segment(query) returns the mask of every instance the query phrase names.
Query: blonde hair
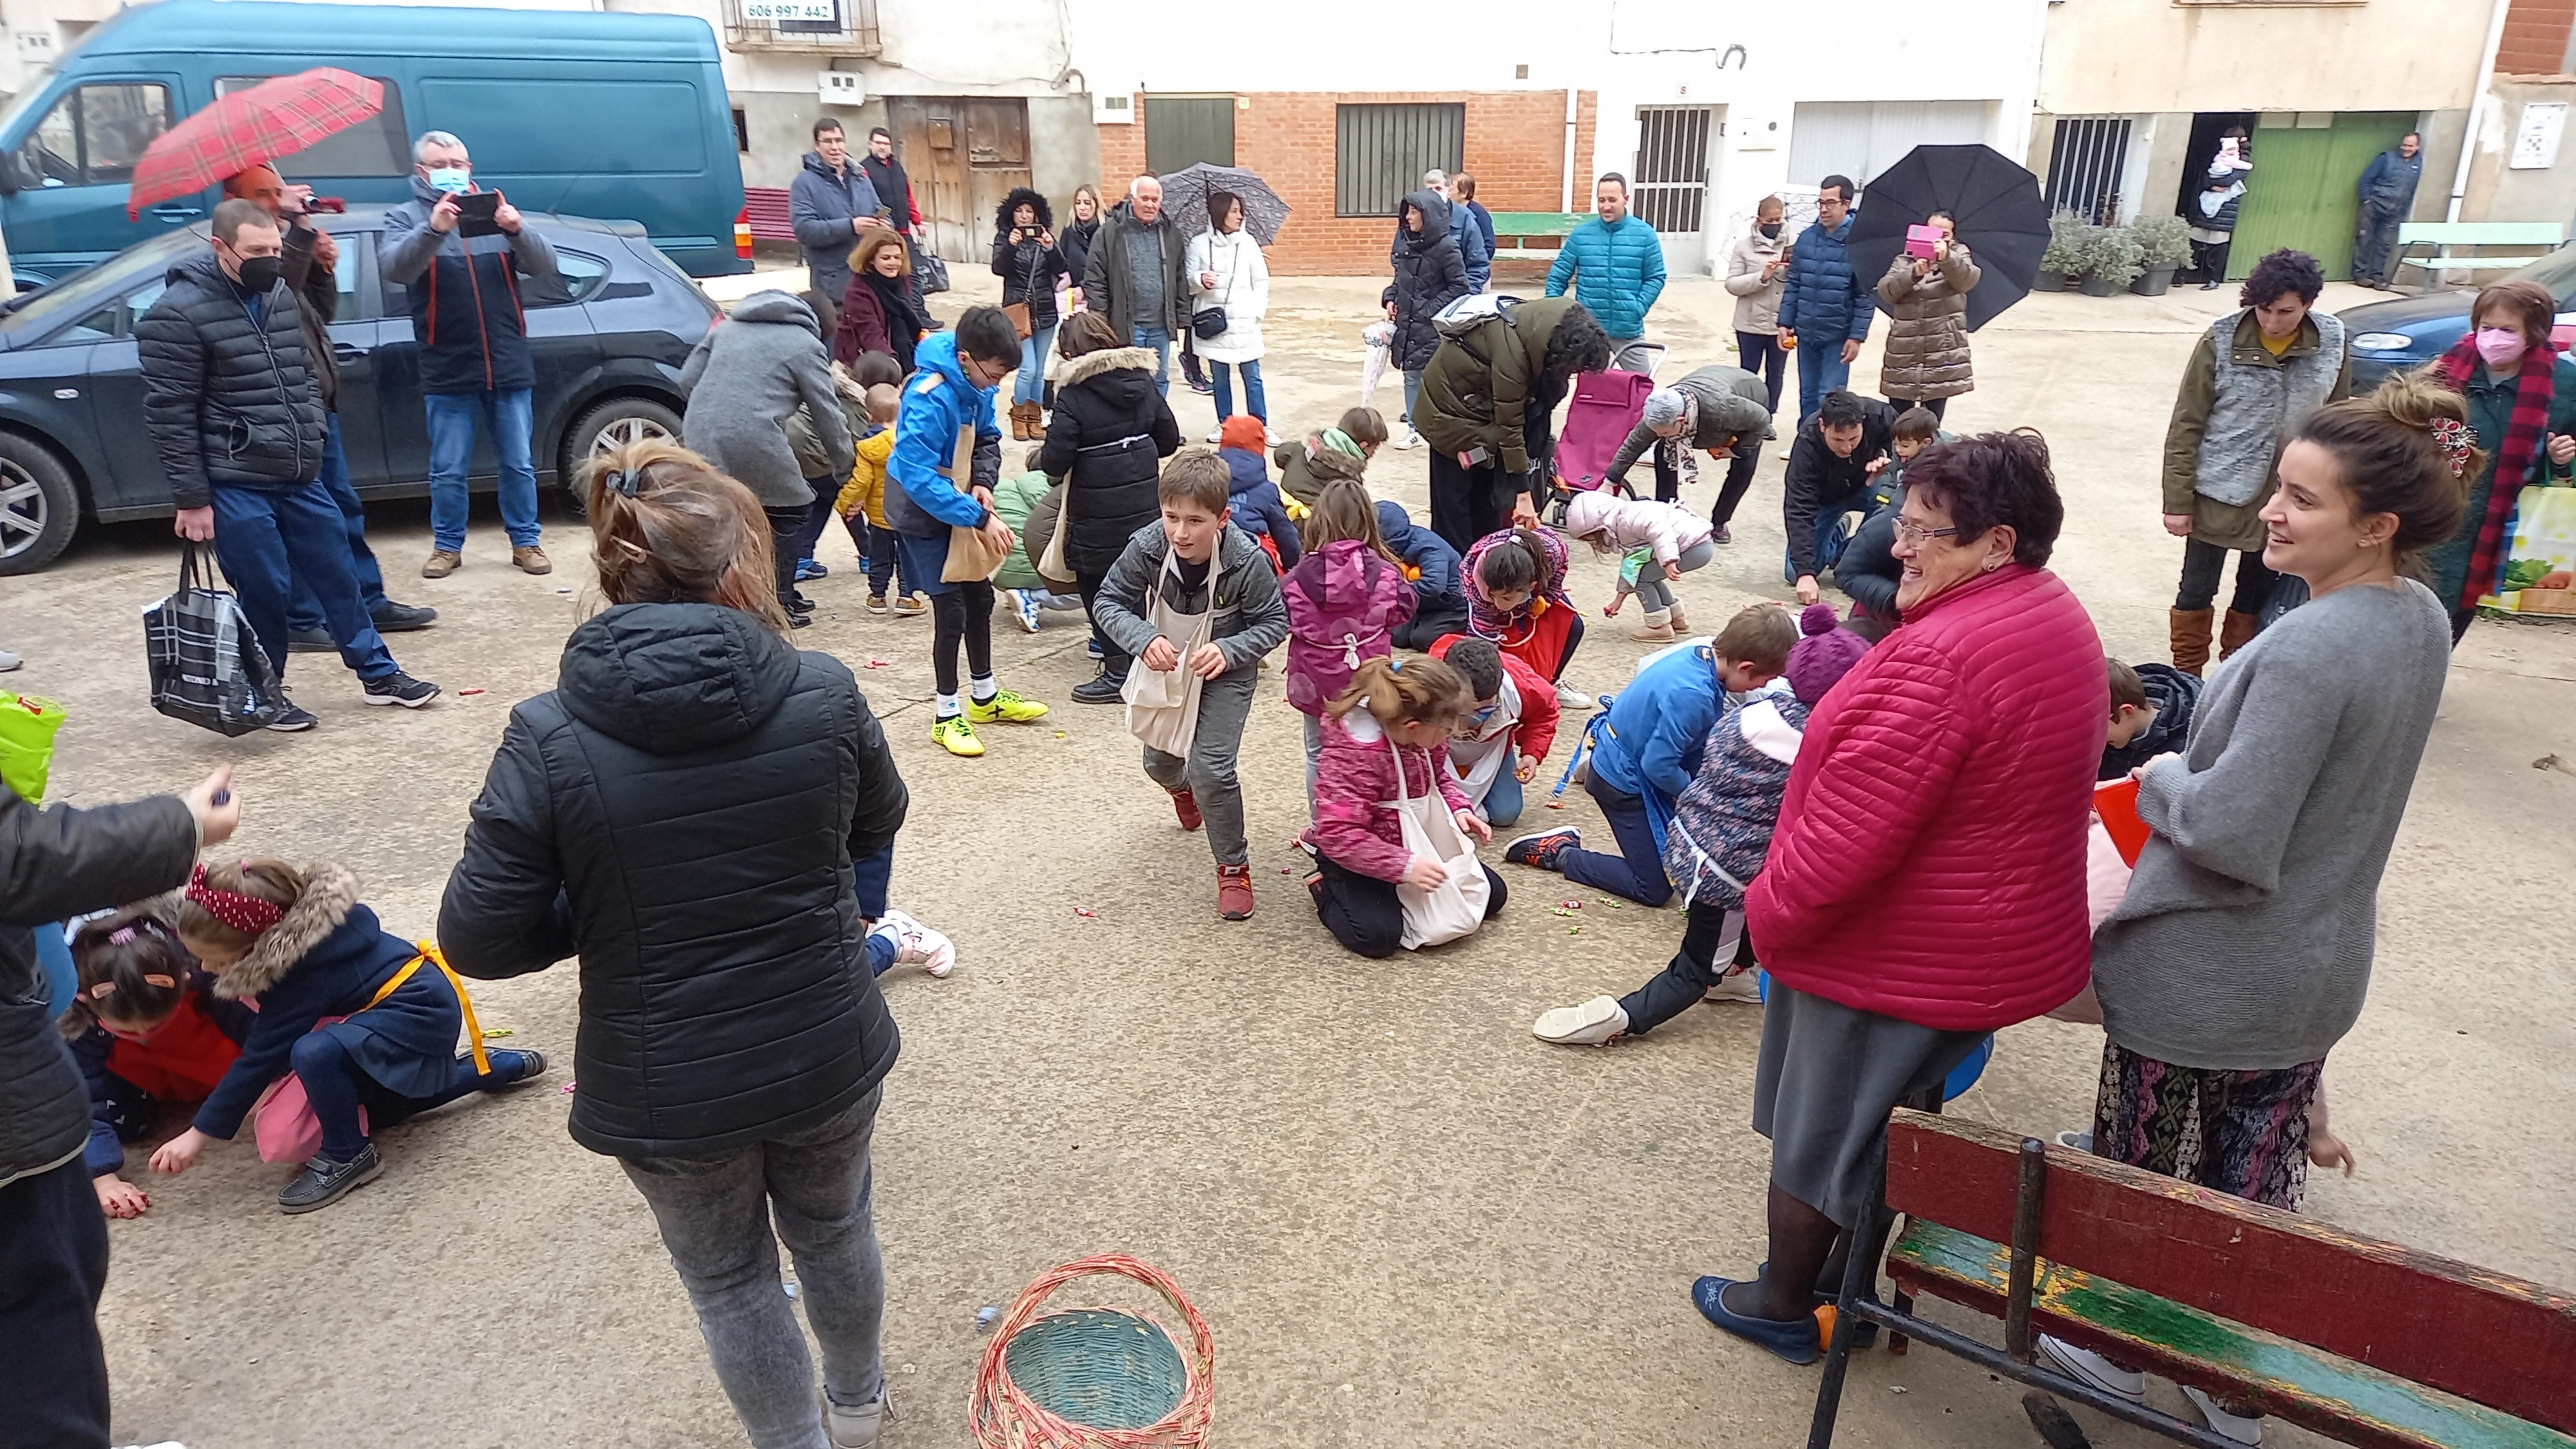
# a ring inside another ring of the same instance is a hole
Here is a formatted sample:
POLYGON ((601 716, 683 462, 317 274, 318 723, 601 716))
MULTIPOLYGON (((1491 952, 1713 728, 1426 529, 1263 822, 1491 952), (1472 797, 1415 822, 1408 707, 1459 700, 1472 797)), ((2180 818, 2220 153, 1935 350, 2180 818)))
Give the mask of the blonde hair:
POLYGON ((877 383, 866 388, 864 395, 865 408, 872 420, 883 425, 891 425, 898 416, 901 400, 900 389, 893 384, 877 383))
POLYGON ((771 536, 765 515, 749 490, 695 453, 667 440, 644 440, 593 456, 584 465, 583 483, 601 592, 612 605, 659 602, 713 603, 739 609, 782 631, 787 624, 776 594, 771 536))
MULTIPOLYGON (((212 889, 252 897, 286 910, 292 908, 306 888, 306 876, 284 860, 263 858, 254 860, 206 864, 204 884, 212 889)), ((241 931, 219 920, 204 905, 183 897, 178 906, 175 928, 181 936, 227 950, 246 950, 258 937, 258 933, 241 931)))
POLYGON ((896 249, 901 263, 897 276, 909 276, 914 268, 903 236, 882 227, 873 227, 852 247, 847 259, 853 273, 862 274, 869 272, 878 253, 891 246, 896 249))
POLYGON ((1311 553, 1331 543, 1359 539, 1386 561, 1401 567, 1401 563, 1386 545, 1379 527, 1374 501, 1363 482, 1347 478, 1336 478, 1325 481, 1300 528, 1303 549, 1311 553))
POLYGON ((1443 728, 1453 726, 1476 708, 1476 696, 1461 674, 1443 661, 1426 657, 1398 662, 1389 655, 1362 660, 1345 690, 1325 707, 1334 719, 1341 720, 1365 700, 1370 713, 1385 727, 1409 719, 1443 728))

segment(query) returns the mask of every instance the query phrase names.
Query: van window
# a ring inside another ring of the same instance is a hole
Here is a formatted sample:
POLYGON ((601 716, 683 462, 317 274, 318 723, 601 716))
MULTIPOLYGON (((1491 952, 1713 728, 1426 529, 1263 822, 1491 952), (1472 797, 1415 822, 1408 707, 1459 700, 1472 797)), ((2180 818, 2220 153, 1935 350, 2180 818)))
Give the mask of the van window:
POLYGON ((168 88, 157 82, 85 84, 64 96, 29 135, 17 157, 22 187, 103 185, 127 182, 144 148, 170 125, 168 88))
MULTIPOLYGON (((313 177, 387 177, 404 175, 412 169, 402 101, 397 83, 388 77, 371 77, 383 85, 383 107, 376 116, 273 163, 290 181, 313 177)), ((265 75, 218 76, 213 89, 217 98, 249 88, 273 77, 265 75)))
MULTIPOLYGON (((491 175, 697 175, 707 168, 703 109, 697 86, 682 82, 550 80, 540 86, 518 79, 458 79, 425 79, 418 89, 425 112, 431 118, 488 118, 484 126, 456 132, 467 144, 476 172, 491 175), (541 101, 544 108, 541 119, 531 109, 541 101)), ((448 119, 449 128, 466 124, 448 119)))

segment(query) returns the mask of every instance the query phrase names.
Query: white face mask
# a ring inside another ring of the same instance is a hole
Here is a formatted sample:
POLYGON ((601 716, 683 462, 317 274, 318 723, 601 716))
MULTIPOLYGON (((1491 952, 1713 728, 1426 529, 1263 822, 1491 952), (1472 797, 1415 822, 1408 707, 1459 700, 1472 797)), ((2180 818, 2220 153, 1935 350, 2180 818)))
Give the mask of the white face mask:
POLYGON ((426 171, 426 180, 434 190, 454 194, 460 194, 472 190, 471 169, 463 167, 432 167, 426 171))

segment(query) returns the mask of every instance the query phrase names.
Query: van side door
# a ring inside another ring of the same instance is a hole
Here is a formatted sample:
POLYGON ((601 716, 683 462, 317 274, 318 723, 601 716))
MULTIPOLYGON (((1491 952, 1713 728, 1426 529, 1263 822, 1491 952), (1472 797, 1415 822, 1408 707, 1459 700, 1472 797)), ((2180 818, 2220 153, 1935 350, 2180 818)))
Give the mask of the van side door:
POLYGON ((55 100, 10 153, 0 157, 12 191, 0 216, 5 222, 13 264, 57 280, 149 236, 204 220, 213 202, 214 190, 171 199, 146 208, 135 222, 125 216, 131 175, 145 148, 182 114, 181 78, 173 73, 87 74, 55 100))

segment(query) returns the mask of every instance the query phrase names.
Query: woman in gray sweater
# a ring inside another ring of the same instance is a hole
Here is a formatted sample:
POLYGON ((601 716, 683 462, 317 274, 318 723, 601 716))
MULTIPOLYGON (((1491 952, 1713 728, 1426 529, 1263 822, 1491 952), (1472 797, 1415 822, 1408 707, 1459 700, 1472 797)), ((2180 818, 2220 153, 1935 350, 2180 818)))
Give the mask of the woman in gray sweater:
MULTIPOLYGON (((2400 567, 2456 528, 2478 459, 2460 396, 2422 378, 2393 378, 2372 397, 2319 407, 2298 425, 2279 459, 2279 487, 2262 508, 2266 567, 2304 579, 2314 597, 2243 647, 2200 698, 2186 750, 2140 767, 2138 813, 2153 831, 2120 906, 2094 937, 2094 979, 2108 1035, 2092 1139, 2097 1153, 2290 1211, 2300 1206, 2307 1163, 2308 1115, 2326 1055, 2360 1014, 2373 960, 2377 890, 2439 702, 2450 652, 2446 609, 2400 567)), ((2143 1375, 2052 1339, 2046 1349, 2062 1366, 2112 1392, 2138 1394, 2143 1375)), ((2221 1434, 2255 1443, 2255 1410, 2187 1390, 2221 1434)))

